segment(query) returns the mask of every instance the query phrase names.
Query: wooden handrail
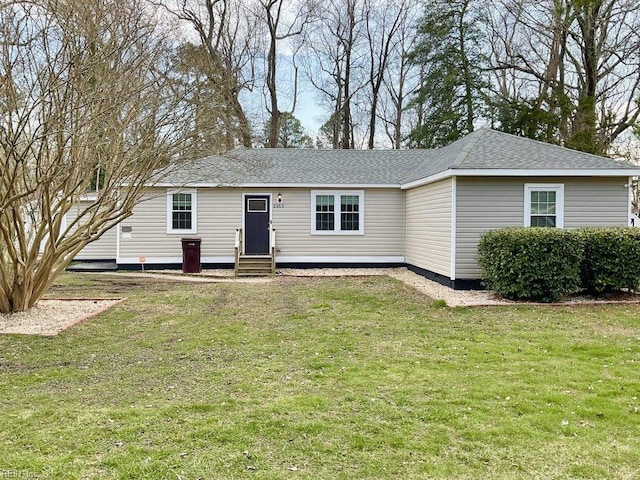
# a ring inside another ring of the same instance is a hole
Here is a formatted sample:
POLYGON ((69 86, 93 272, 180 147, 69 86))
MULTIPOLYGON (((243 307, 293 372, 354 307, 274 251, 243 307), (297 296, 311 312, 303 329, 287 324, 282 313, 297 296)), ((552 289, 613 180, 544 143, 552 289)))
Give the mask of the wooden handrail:
POLYGON ((271 272, 275 274, 276 259, 275 261, 276 253, 276 229, 272 228, 271 227, 270 233, 271 253, 271 272))
POLYGON ((239 265, 240 257, 242 250, 242 228, 237 228, 235 236, 235 275, 237 275, 239 270, 239 265))

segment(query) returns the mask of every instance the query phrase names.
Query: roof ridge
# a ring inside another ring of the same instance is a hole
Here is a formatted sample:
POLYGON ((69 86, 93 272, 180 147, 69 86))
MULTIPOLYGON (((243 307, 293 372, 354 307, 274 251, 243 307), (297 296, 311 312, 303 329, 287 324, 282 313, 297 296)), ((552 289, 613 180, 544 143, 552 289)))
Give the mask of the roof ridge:
POLYGON ((462 140, 467 137, 468 141, 467 144, 462 148, 460 152, 448 168, 455 169, 459 168, 469 154, 473 149, 485 132, 490 131, 485 128, 481 128, 469 134, 465 137, 460 138, 458 141, 462 140), (468 139, 468 137, 472 135, 477 138, 468 139))

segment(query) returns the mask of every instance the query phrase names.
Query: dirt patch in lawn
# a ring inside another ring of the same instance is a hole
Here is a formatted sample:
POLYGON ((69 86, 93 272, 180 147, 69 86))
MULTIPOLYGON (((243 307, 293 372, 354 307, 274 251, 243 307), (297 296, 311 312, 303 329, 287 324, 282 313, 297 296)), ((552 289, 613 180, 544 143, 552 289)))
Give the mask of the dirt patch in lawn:
POLYGON ((125 299, 44 299, 39 301, 37 305, 27 311, 8 314, 0 314, 0 334, 24 334, 48 336, 53 336, 70 327, 91 318, 123 301, 125 299))

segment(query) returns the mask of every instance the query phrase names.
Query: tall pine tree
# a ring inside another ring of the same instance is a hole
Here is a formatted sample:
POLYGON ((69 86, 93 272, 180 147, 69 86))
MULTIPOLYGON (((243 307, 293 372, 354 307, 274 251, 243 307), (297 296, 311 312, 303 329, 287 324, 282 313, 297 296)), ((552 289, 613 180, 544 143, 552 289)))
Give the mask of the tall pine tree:
POLYGON ((420 86, 413 101, 413 106, 417 114, 417 124, 409 136, 408 142, 411 147, 433 148, 445 145, 473 131, 475 122, 483 104, 483 91, 487 84, 483 67, 485 59, 481 52, 480 44, 481 32, 476 26, 478 14, 473 7, 473 0, 438 0, 426 4, 423 18, 420 25, 420 40, 417 47, 410 55, 411 61, 420 66, 422 72, 420 86))

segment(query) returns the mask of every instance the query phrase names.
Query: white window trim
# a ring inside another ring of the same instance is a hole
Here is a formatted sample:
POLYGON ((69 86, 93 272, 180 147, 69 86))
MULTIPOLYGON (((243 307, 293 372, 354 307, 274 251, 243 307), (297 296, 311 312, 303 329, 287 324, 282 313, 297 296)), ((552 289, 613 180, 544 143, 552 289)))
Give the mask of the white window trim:
POLYGON ((556 193, 556 228, 564 228, 564 184, 524 184, 524 227, 531 227, 531 192, 538 191, 552 191, 556 193))
POLYGON ((190 234, 197 234, 197 189, 172 189, 168 190, 167 189, 166 202, 167 234, 177 234, 181 235, 190 234), (172 220, 173 206, 173 195, 179 193, 191 194, 192 214, 192 229, 174 229, 172 220))
POLYGON ((311 235, 364 235, 364 190, 311 190, 311 235), (359 230, 340 230, 341 225, 340 210, 340 195, 359 196, 359 230), (316 230, 316 195, 334 195, 334 222, 335 230, 316 230))

